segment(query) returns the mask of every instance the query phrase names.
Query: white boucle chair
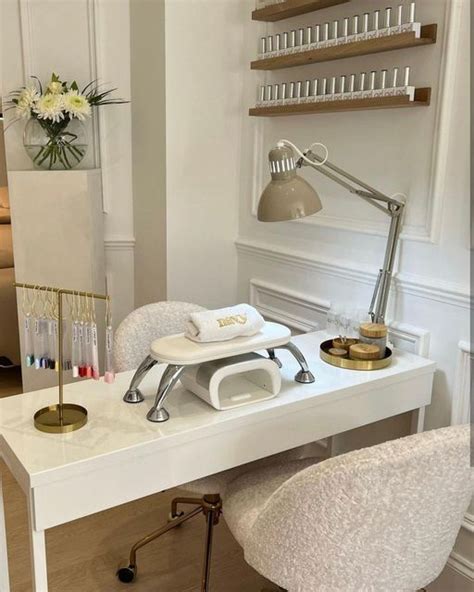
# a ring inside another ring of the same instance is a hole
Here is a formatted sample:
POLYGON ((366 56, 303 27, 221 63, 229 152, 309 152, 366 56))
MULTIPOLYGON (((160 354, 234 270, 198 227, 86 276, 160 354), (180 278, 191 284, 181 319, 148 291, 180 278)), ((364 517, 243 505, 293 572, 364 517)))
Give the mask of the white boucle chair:
MULTIPOLYGON (((118 570, 117 575, 121 582, 130 583, 135 579, 137 572, 136 554, 139 549, 155 540, 165 533, 186 521, 202 513, 205 517, 207 526, 205 552, 201 588, 201 592, 207 592, 209 588, 213 527, 218 524, 222 508, 221 495, 224 495, 228 483, 246 471, 271 465, 278 459, 292 459, 311 455, 311 463, 315 462, 317 449, 310 446, 292 450, 204 478, 182 486, 183 488, 200 497, 185 497, 175 498, 172 502, 169 523, 137 542, 131 549, 128 565, 118 570), (186 513, 179 511, 179 507, 184 505, 192 506, 191 510, 186 513)), ((150 345, 155 339, 184 331, 187 318, 190 313, 206 310, 202 307, 191 303, 167 301, 149 304, 135 310, 124 319, 115 333, 114 348, 115 366, 118 371, 134 370, 149 353, 150 345)))
POLYGON ((225 517, 230 530, 243 548, 246 561, 261 574, 284 590, 293 592, 413 592, 429 584, 440 574, 450 554, 473 492, 473 483, 469 449, 469 426, 456 426, 426 432, 346 454, 309 466, 310 460, 279 464, 246 473, 230 483, 225 496, 225 517))

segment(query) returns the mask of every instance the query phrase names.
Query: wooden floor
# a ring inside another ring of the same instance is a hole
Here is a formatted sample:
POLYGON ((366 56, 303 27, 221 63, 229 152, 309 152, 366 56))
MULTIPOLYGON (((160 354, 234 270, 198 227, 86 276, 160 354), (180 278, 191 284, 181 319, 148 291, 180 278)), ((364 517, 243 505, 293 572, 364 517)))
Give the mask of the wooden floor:
MULTIPOLYGON (((171 500, 177 490, 151 496, 47 531, 48 572, 50 592, 179 592, 199 592, 199 588, 204 538, 204 519, 200 516, 141 550, 138 557, 140 573, 135 583, 127 585, 118 582, 114 573, 120 565, 126 562, 130 546, 138 539, 166 521, 171 500)), ((10 571, 13 592, 32 592, 29 570, 29 545, 25 496, 1 460, 0 467, 4 484, 10 571)), ((216 531, 213 558, 211 585, 212 592, 259 592, 264 588, 272 592, 276 588, 268 583, 245 563, 241 550, 222 520, 216 531)), ((95 485, 91 482, 91 496, 95 485)))

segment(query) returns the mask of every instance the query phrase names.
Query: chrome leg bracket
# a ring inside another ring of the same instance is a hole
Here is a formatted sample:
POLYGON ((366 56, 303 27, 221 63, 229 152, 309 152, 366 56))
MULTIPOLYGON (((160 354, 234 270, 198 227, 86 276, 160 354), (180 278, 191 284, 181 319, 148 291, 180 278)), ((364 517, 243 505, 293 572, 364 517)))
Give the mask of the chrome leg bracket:
POLYGON ((281 369, 282 368, 282 364, 278 357, 275 355, 275 351, 274 348, 266 349, 269 356, 269 359, 273 361, 277 366, 277 367, 281 369))
POLYGON ((142 362, 136 371, 131 381, 130 385, 123 398, 126 403, 135 404, 144 401, 144 397, 139 388, 138 388, 143 379, 150 369, 158 363, 155 359, 148 355, 142 362))
POLYGON ((169 419, 170 415, 164 407, 164 403, 168 395, 180 377, 186 366, 174 365, 168 365, 163 374, 159 385, 154 405, 147 414, 147 419, 152 422, 159 423, 165 422, 169 419))
POLYGON ((274 349, 285 349, 290 352, 299 364, 300 366, 300 370, 295 376, 295 381, 301 383, 306 384, 315 382, 315 378, 310 370, 306 360, 302 352, 291 341, 284 345, 280 346, 274 349))

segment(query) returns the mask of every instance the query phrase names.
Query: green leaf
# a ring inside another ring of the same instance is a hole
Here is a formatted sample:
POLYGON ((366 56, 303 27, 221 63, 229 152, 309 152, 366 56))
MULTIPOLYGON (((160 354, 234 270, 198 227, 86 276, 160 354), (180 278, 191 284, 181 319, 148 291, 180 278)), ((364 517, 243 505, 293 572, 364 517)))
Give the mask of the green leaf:
POLYGON ((77 82, 75 80, 71 83, 70 88, 70 89, 74 91, 78 91, 79 89, 77 82))

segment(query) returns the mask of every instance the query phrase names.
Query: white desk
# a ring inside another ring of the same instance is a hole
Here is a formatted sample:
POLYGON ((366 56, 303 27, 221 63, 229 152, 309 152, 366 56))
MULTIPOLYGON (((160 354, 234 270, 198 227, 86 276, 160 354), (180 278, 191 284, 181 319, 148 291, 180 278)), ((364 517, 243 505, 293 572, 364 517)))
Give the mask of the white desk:
MULTIPOLYGON (((397 350, 391 367, 373 372, 347 371, 327 365, 319 359, 319 343, 328 336, 323 332, 297 336, 294 341, 306 357, 317 381, 312 384, 300 384, 292 381, 298 366, 290 354, 284 351, 277 353, 283 362, 281 395, 274 399, 227 411, 217 411, 181 387, 174 389, 166 403, 172 419, 162 424, 153 424, 146 420, 146 410, 152 404, 163 366, 156 366, 145 378, 141 388, 147 399, 142 405, 127 405, 121 401, 133 372, 120 373, 113 385, 91 381, 78 382, 65 388, 65 401, 85 405, 89 412, 89 422, 84 428, 70 434, 58 435, 39 432, 33 426, 33 413, 38 409, 57 400, 57 389, 47 389, 0 400, 0 454, 27 495, 29 508, 34 588, 34 592, 48 592, 44 530, 55 526, 109 508, 254 460, 411 410, 421 409, 430 403, 435 363, 420 357, 397 350)), ((0 591, 9 592, 7 557, 3 506, 0 486, 0 591)))

